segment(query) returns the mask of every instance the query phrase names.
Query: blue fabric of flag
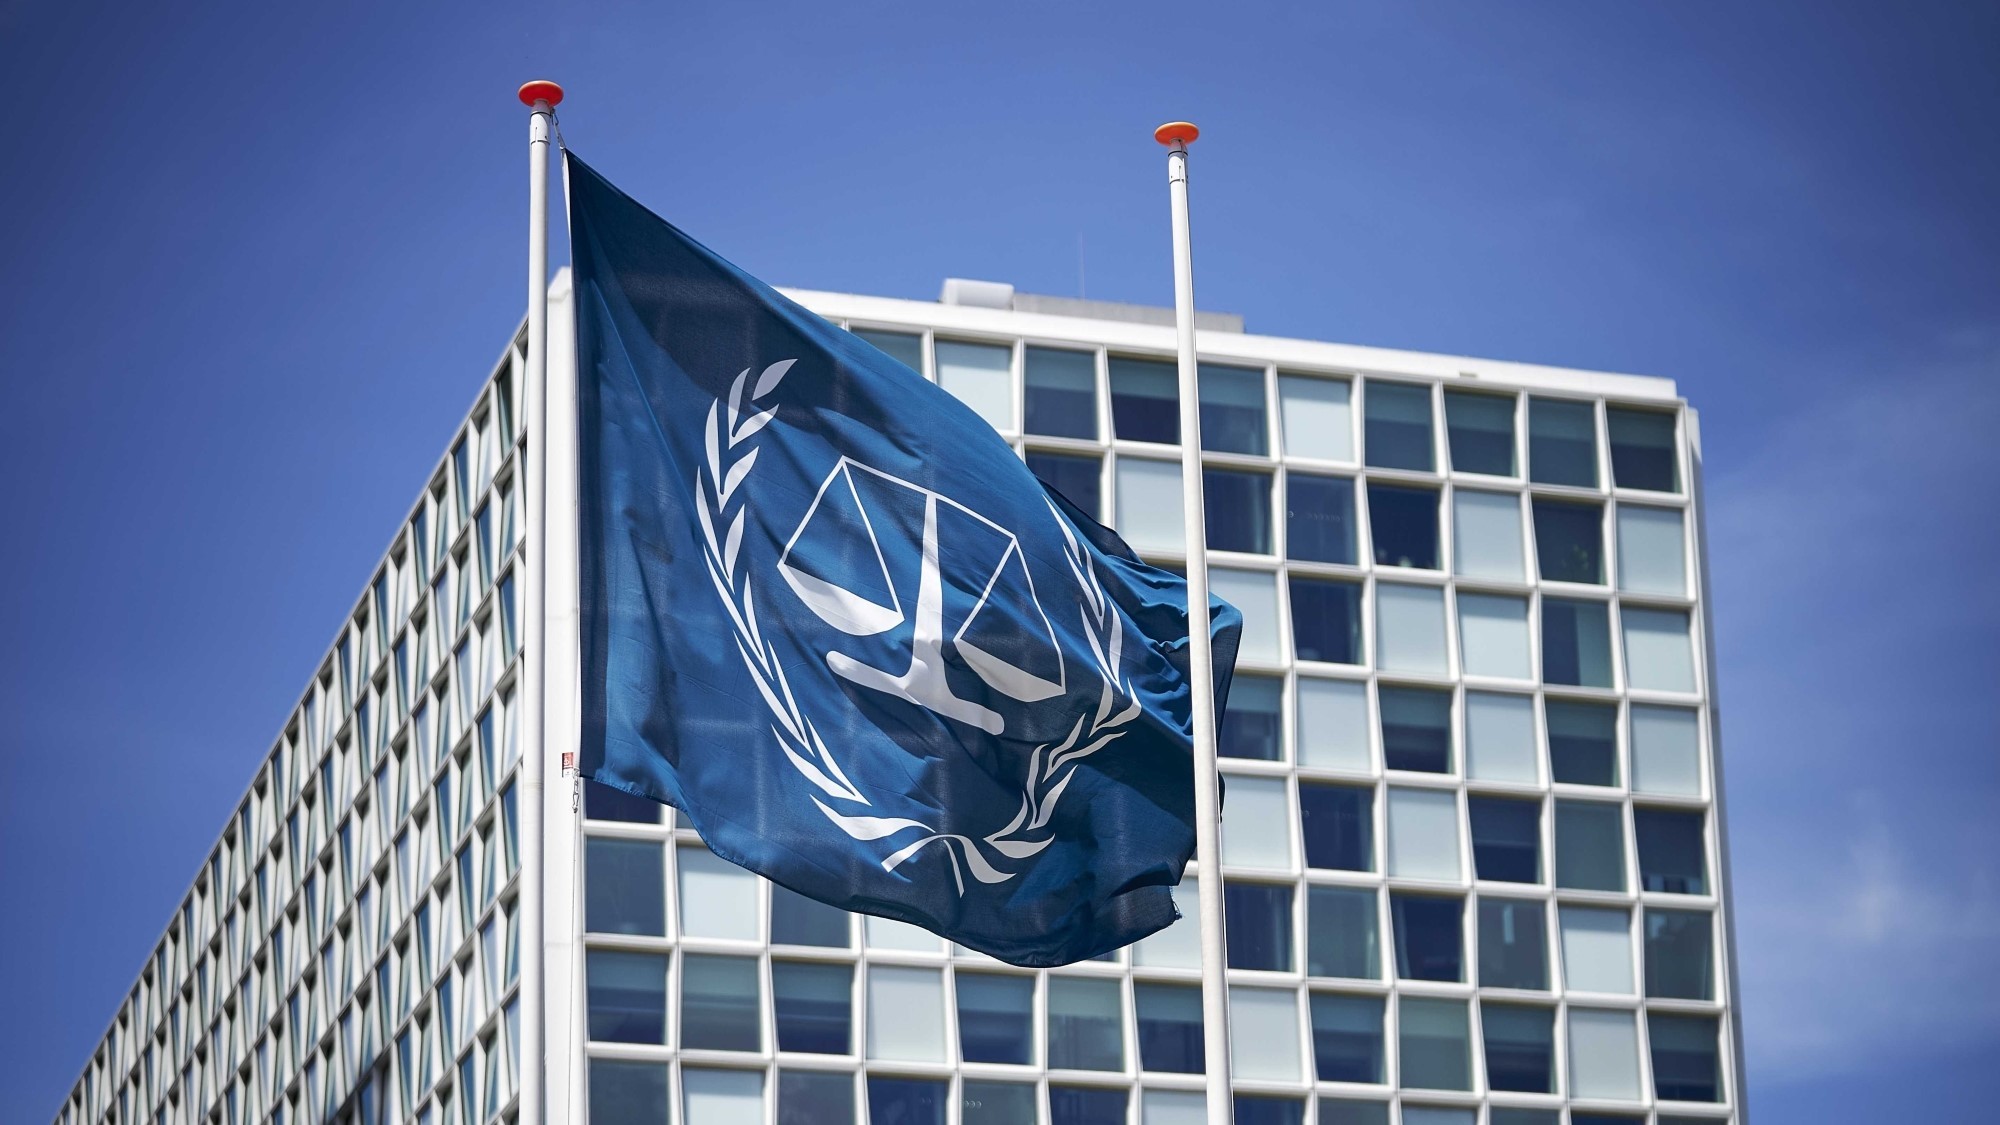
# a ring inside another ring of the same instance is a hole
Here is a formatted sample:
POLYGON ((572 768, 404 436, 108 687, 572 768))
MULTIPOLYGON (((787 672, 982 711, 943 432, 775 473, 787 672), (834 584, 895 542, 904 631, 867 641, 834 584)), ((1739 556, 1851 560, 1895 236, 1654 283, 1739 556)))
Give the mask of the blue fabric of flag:
MULTIPOLYGON (((569 155, 567 167, 577 334, 582 711, 580 767, 586 778, 678 807, 718 855, 831 906, 903 920, 1019 966, 1049 966, 1088 958, 1151 934, 1178 917, 1170 898, 1194 846, 1186 583, 1142 562, 1113 534, 1038 482, 1004 438, 953 395, 705 249, 569 155)), ((1242 618, 1219 598, 1212 605, 1217 696, 1225 700, 1242 618)))

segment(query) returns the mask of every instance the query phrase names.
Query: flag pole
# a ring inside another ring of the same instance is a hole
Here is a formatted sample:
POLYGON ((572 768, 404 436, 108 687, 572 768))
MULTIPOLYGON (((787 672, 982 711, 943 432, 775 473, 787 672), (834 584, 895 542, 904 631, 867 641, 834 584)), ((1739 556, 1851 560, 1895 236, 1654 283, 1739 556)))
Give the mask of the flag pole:
POLYGON ((530 108, 530 195, 526 391, 529 530, 523 554, 528 576, 522 634, 523 649, 522 734, 526 743, 520 766, 520 941, 523 957, 520 971, 518 1125, 545 1125, 546 1010, 544 852, 545 729, 543 719, 546 678, 547 514, 548 413, 547 374, 548 298, 548 163, 554 106, 562 100, 563 89, 551 81, 532 81, 519 88, 519 99, 530 108))
POLYGON ((1156 129, 1155 140, 1169 147, 1168 164, 1172 217, 1182 482, 1188 590, 1195 801, 1207 1121, 1212 1125, 1228 1125, 1233 1119, 1223 882, 1220 867, 1220 806, 1216 761, 1216 719, 1200 442, 1200 422, 1187 178, 1187 145, 1197 138, 1200 131, 1189 122, 1171 122, 1156 129))

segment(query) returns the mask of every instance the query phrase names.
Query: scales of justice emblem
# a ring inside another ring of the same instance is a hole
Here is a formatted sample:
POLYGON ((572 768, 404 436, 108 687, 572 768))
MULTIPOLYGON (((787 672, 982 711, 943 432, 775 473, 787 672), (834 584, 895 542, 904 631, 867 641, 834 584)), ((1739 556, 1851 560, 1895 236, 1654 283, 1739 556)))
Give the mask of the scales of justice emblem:
MULTIPOLYGON (((1009 730, 1009 717, 992 705, 1008 699, 1017 721, 1037 704, 1076 709, 1066 736, 1032 744, 1016 813, 1003 824, 972 827, 884 814, 849 777, 841 762, 866 763, 857 746, 830 747, 793 692, 780 651, 760 621, 756 571, 742 546, 761 434, 781 409, 777 393, 796 360, 780 360, 756 375, 746 368, 707 414, 696 510, 711 581, 728 617, 742 662, 768 709, 770 735, 806 783, 811 801, 849 837, 892 847, 880 864, 888 872, 935 843, 945 849, 961 894, 967 874, 986 884, 1009 881, 1055 839, 1051 821, 1080 764, 1123 735, 1142 708, 1121 665, 1125 631, 1120 613, 1100 585, 1092 558, 1052 502, 1047 506, 1074 589, 1076 615, 1098 683, 1095 704, 1073 686, 1056 630, 1034 586, 1018 535, 955 499, 842 455, 828 473, 773 565, 786 587, 818 620, 865 645, 867 659, 834 649, 823 656, 833 675, 997 737, 1009 730), (972 678, 953 674, 953 658, 972 678)), ((932 821, 951 816, 954 810, 934 810, 932 821)))

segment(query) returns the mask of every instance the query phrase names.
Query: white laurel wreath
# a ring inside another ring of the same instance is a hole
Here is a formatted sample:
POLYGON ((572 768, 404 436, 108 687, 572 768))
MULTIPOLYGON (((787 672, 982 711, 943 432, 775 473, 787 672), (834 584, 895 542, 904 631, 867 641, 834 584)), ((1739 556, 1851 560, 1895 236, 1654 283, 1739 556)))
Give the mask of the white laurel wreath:
POLYGON ((695 479, 709 577, 732 623, 737 649, 771 716, 771 732, 790 763, 819 792, 810 795, 816 806, 851 838, 863 841, 883 840, 912 828, 923 834, 885 857, 880 865, 890 872, 931 844, 940 842, 951 861, 956 888, 963 895, 965 872, 986 885, 1003 882, 1018 874, 1017 865, 1037 855, 1055 839, 1049 823, 1079 764, 1127 732, 1123 729, 1139 714, 1140 704, 1120 671, 1124 629, 1081 545, 1052 502, 1049 509, 1065 540, 1065 556, 1079 590, 1079 614, 1102 685, 1095 713, 1080 716, 1065 739, 1037 746, 1032 753, 1018 811, 1004 827, 979 839, 941 831, 914 819, 838 811, 820 797, 865 810, 874 806, 841 768, 812 721, 797 704, 776 649, 761 633, 750 570, 740 551, 749 496, 745 488, 760 447, 747 443, 774 419, 779 404, 760 406, 774 393, 796 361, 788 358, 765 367, 744 399, 751 371, 748 367, 734 380, 726 404, 718 398, 711 406, 705 426, 706 463, 695 479))

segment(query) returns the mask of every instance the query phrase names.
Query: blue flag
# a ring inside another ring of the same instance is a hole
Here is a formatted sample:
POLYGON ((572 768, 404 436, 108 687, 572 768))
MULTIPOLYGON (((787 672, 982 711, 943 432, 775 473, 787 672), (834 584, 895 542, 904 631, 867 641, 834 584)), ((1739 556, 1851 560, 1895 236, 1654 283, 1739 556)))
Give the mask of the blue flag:
MULTIPOLYGON (((572 156, 566 157, 577 324, 583 775, 679 808, 718 855, 831 906, 907 921, 1019 966, 1065 965, 1138 940, 1177 918, 1170 894, 1194 848, 1186 584, 1139 561, 1116 536, 1038 482, 1003 439, 971 409, 892 358, 782 296, 657 218, 572 156)), ((1241 617, 1221 599, 1213 602, 1216 694, 1226 697, 1241 617)))

